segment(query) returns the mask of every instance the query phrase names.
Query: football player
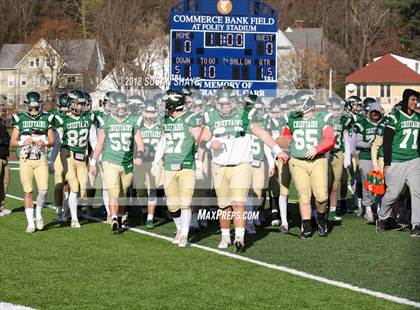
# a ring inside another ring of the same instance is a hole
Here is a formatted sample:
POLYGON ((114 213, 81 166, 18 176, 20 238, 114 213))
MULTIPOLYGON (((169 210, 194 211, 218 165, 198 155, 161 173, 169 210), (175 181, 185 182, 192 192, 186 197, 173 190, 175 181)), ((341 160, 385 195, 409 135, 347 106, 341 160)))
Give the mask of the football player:
POLYGON ((295 112, 290 114, 288 120, 287 125, 282 134, 288 138, 291 143, 291 158, 289 162, 290 171, 299 196, 299 204, 302 221, 302 230, 299 236, 302 240, 312 236, 311 217, 312 210, 311 205, 311 199, 312 193, 315 197, 317 214, 316 221, 318 225, 319 236, 326 237, 328 233, 326 222, 326 207, 328 200, 328 162, 325 154, 333 148, 335 142, 333 129, 331 125, 331 114, 323 112, 317 112, 317 103, 315 98, 311 95, 306 94, 298 99, 302 104, 302 112, 295 112))
POLYGON ((216 108, 215 110, 209 111, 204 114, 205 129, 202 138, 207 141, 206 147, 211 150, 213 159, 212 166, 213 180, 219 206, 222 211, 220 218, 222 237, 218 247, 225 250, 231 243, 230 230, 230 208, 233 208, 234 214, 235 237, 234 244, 237 251, 241 251, 244 247, 245 219, 245 206, 251 181, 251 165, 252 159, 251 134, 255 135, 271 148, 275 156, 284 162, 288 157, 275 142, 268 132, 261 128, 257 121, 254 109, 238 108, 236 99, 231 89, 221 89, 218 94, 216 108))
POLYGON ((48 186, 48 163, 46 157, 46 147, 52 147, 54 144, 54 135, 51 123, 53 116, 47 113, 42 111, 43 102, 39 93, 32 91, 27 93, 24 100, 26 112, 19 113, 12 116, 12 130, 10 146, 18 148, 16 152, 19 159, 19 167, 20 179, 24 193, 24 204, 25 212, 28 224, 26 232, 31 233, 35 232, 35 229, 42 230, 44 226, 42 215, 42 209, 45 203, 48 186), (36 211, 36 227, 34 221, 34 214, 32 193, 33 191, 33 181, 34 177, 37 184, 38 191, 36 211))
MULTIPOLYGON (((376 101, 370 104, 370 108, 367 116, 355 124, 355 130, 357 137, 356 147, 359 151, 359 166, 361 177, 361 184, 364 184, 367 179, 367 174, 373 170, 371 155, 371 146, 376 134, 378 125, 379 125, 383 118, 384 112, 380 104, 376 101)), ((365 218, 368 222, 373 223, 377 213, 373 203, 373 194, 363 187, 362 194, 362 207, 365 212, 365 218)))
POLYGON ((349 136, 349 131, 351 130, 352 120, 349 116, 343 113, 344 103, 343 101, 336 97, 332 97, 328 99, 330 106, 329 110, 331 109, 333 115, 332 120, 332 124, 335 136, 335 144, 329 155, 330 181, 330 190, 329 199, 330 203, 329 210, 328 219, 332 221, 340 221, 341 219, 336 213, 338 198, 338 193, 340 186, 343 171, 343 167, 348 168, 351 163, 351 150, 349 136))
POLYGON ((168 209, 174 221, 177 230, 173 243, 183 248, 188 246, 188 237, 192 214, 191 207, 193 194, 195 189, 196 171, 195 154, 197 149, 196 145, 200 145, 202 132, 202 117, 187 110, 185 101, 185 97, 183 93, 175 90, 168 90, 166 96, 166 114, 162 121, 162 137, 159 143, 152 166, 152 172, 155 177, 158 173, 160 164, 163 159, 163 175, 164 189, 167 199, 168 209))
POLYGON ((105 116, 103 120, 103 124, 99 130, 97 143, 90 162, 90 174, 96 175, 96 164, 103 150, 102 159, 103 173, 102 177, 109 195, 109 205, 111 216, 111 228, 114 234, 123 232, 122 222, 123 206, 120 206, 119 197, 126 197, 128 188, 131 186, 133 178, 133 166, 141 166, 144 153, 144 147, 140 130, 141 118, 135 115, 131 115, 126 96, 120 92, 115 92, 110 95, 109 103, 111 114, 105 116), (133 153, 136 146, 136 154, 133 153))
POLYGON ((140 194, 146 190, 148 199, 147 204, 147 216, 146 227, 149 229, 153 229, 154 225, 153 221, 157 200, 156 190, 157 186, 160 182, 160 172, 158 173, 156 179, 151 173, 151 167, 155 156, 156 148, 161 138, 162 130, 161 124, 157 120, 158 113, 157 104, 154 100, 146 100, 143 114, 143 118, 140 124, 140 130, 144 145, 143 165, 134 167, 134 182, 133 184, 136 191, 139 196, 144 196, 140 194))
POLYGON ((57 109, 49 112, 54 115, 53 123, 54 133, 54 140, 55 142, 50 155, 49 163, 50 171, 54 173, 55 188, 54 192, 54 196, 56 211, 56 223, 62 223, 67 222, 68 202, 68 187, 65 181, 65 176, 63 172, 63 166, 61 162, 60 156, 58 156, 60 150, 62 137, 59 135, 63 132, 56 130, 61 126, 57 119, 55 115, 63 116, 69 112, 69 103, 67 99, 68 95, 67 93, 63 93, 58 97, 57 102, 57 109))
POLYGON ((385 220, 390 216, 393 204, 398 198, 406 182, 410 188, 412 209, 411 218, 412 229, 411 234, 412 237, 420 237, 420 150, 420 114, 415 111, 417 103, 420 97, 420 93, 411 89, 406 89, 403 93, 403 102, 399 111, 391 112, 388 116, 388 122, 385 128, 384 137, 384 164, 385 180, 387 187, 379 214, 379 219, 377 223, 377 231, 382 233, 385 229, 385 220))
MULTIPOLYGON (((275 160, 272 155, 270 149, 265 145, 263 141, 256 136, 252 135, 251 145, 252 149, 251 176, 251 181, 250 196, 247 203, 246 209, 249 216, 247 216, 246 231, 249 234, 256 234, 255 225, 257 226, 261 225, 259 218, 251 218, 256 205, 257 209, 262 206, 262 193, 266 186, 266 169, 265 160, 267 160, 268 166, 268 175, 269 177, 273 176, 275 171, 274 164, 275 160)), ((256 122, 263 128, 268 128, 268 123, 267 116, 265 113, 264 106, 260 98, 255 95, 247 95, 244 99, 246 107, 254 108, 256 112, 256 122)))
POLYGON ((68 93, 68 101, 70 105, 70 113, 56 117, 61 127, 57 129, 62 137, 62 141, 60 151, 60 158, 63 168, 64 174, 70 188, 70 193, 68 198, 71 217, 71 227, 77 229, 81 227, 79 222, 77 213, 78 201, 78 193, 80 193, 80 199, 86 198, 86 192, 88 181, 88 171, 86 166, 88 141, 90 137, 90 131, 94 121, 93 114, 85 113, 87 102, 84 92, 76 89, 68 93))

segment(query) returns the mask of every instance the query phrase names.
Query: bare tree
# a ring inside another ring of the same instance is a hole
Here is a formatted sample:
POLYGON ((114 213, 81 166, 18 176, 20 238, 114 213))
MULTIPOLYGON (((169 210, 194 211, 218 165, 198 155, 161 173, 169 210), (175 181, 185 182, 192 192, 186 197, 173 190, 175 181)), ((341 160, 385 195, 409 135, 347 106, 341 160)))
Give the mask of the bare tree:
POLYGON ((370 61, 370 49, 373 43, 381 32, 383 28, 383 23, 385 20, 385 16, 389 13, 389 9, 385 9, 383 6, 383 1, 377 0, 351 0, 349 4, 352 18, 360 35, 360 44, 358 51, 357 63, 359 68, 363 67, 365 61, 370 61))

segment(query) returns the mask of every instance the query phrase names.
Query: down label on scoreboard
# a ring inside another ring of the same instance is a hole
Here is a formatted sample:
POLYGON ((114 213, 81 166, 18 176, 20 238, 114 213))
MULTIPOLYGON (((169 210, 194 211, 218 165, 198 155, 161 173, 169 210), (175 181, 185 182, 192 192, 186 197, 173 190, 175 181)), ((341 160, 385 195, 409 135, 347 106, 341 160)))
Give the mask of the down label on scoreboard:
POLYGON ((170 38, 171 50, 171 87, 179 89, 187 85, 199 83, 202 90, 214 90, 227 85, 246 93, 250 92, 262 96, 276 90, 277 75, 276 64, 276 42, 277 20, 275 16, 213 16, 205 15, 172 13, 170 38))

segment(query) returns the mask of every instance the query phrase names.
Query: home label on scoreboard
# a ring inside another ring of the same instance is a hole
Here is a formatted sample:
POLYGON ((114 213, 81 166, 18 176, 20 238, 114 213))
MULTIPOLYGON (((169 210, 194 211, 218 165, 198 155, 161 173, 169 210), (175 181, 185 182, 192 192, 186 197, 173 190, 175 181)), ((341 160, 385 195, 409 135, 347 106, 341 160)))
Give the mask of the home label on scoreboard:
POLYGON ((170 25, 171 87, 180 89, 187 85, 200 84, 201 89, 209 94, 223 86, 229 85, 243 93, 253 93, 263 96, 267 96, 275 92, 277 80, 276 46, 277 14, 262 15, 255 11, 251 14, 246 10, 254 0, 229 0, 207 0, 204 4, 200 4, 200 13, 182 12, 172 9, 170 25), (233 15, 239 13, 249 15, 233 15))

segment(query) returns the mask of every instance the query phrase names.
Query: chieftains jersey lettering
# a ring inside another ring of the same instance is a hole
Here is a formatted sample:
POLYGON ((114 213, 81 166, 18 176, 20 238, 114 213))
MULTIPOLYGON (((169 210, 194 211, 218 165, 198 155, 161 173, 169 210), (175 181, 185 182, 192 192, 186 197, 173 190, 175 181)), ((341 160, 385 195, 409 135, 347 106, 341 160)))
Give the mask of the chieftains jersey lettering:
POLYGON ((106 137, 105 141, 103 155, 103 161, 118 165, 123 167, 126 173, 133 172, 134 142, 134 137, 137 131, 139 130, 142 119, 134 115, 129 116, 122 121, 108 114, 104 116, 102 128, 105 132, 106 137))
POLYGON ((70 113, 63 116, 56 115, 57 122, 63 130, 63 140, 61 146, 70 149, 72 152, 85 154, 88 144, 89 135, 89 131, 93 123, 94 119, 94 115, 90 113, 84 115, 76 116, 70 114, 70 113))
POLYGON ((162 121, 162 133, 164 136, 166 141, 166 145, 164 157, 164 170, 195 169, 195 155, 197 148, 194 136, 191 134, 190 129, 202 126, 202 118, 199 114, 190 112, 183 112, 181 115, 174 119, 168 116, 165 116, 162 121))
POLYGON ((297 113, 291 112, 288 117, 288 122, 287 126, 290 130, 292 135, 291 154, 292 157, 300 159, 304 159, 307 157, 305 155, 307 151, 318 145, 322 142, 323 130, 328 126, 332 126, 331 122, 332 114, 324 112, 320 112, 315 114, 310 118, 305 120, 301 114, 297 113))
POLYGON ((404 111, 399 110, 391 113, 388 116, 389 122, 387 126, 395 130, 395 134, 393 139, 392 148, 392 162, 403 162, 411 160, 415 158, 419 157, 418 144, 419 140, 420 128, 420 113, 415 112, 410 116, 403 112, 404 111))
POLYGON ((144 122, 141 123, 140 130, 144 145, 145 150, 144 151, 144 156, 143 158, 144 162, 152 162, 154 159, 155 154, 157 145, 158 145, 162 135, 162 128, 160 124, 156 123, 150 126, 148 125, 144 122))
MULTIPOLYGON (((19 136, 30 135, 34 134, 38 136, 43 136, 43 135, 47 136, 48 132, 48 129, 52 127, 52 123, 54 116, 46 112, 41 113, 35 117, 32 117, 23 111, 22 113, 14 114, 12 117, 12 127, 19 129, 19 136)), ((20 146, 15 153, 19 156, 21 148, 20 146)))
POLYGON ((219 140, 223 145, 223 149, 218 151, 212 150, 212 154, 213 162, 219 165, 238 165, 241 163, 252 161, 251 134, 251 124, 258 121, 255 114, 255 109, 238 109, 234 114, 226 116, 215 110, 204 113, 204 120, 205 124, 209 129, 213 136, 213 138, 219 140))
MULTIPOLYGON (((371 122, 368 117, 362 117, 364 118, 360 118, 359 122, 355 124, 354 131, 355 129, 356 134, 360 134, 362 137, 362 141, 366 143, 374 140, 377 130, 378 124, 376 123, 371 122)), ((359 155, 358 154, 359 159, 366 160, 371 160, 371 152, 370 148, 368 149, 361 149, 359 155)))

